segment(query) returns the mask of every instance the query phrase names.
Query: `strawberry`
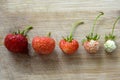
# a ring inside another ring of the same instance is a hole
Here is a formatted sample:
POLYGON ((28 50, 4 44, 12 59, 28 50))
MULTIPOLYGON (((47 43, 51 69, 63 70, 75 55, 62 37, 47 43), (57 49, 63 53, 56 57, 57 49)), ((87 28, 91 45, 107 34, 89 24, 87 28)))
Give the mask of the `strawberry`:
POLYGON ((46 37, 41 37, 37 36, 33 38, 32 42, 32 46, 35 52, 39 54, 51 54, 53 51, 55 47, 55 40, 52 38, 50 38, 51 33, 48 33, 50 34, 46 37))
POLYGON ((21 53, 28 52, 28 41, 26 37, 27 36, 27 32, 31 29, 32 29, 31 25, 30 27, 28 27, 21 31, 19 30, 16 32, 7 34, 4 40, 4 44, 6 48, 10 51, 14 53, 21 53))
POLYGON ((98 40, 100 37, 98 34, 94 35, 94 28, 99 17, 105 14, 102 12, 100 12, 100 13, 96 18, 93 25, 91 33, 87 36, 86 35, 86 39, 83 40, 83 45, 85 49, 88 53, 93 54, 97 53, 97 52, 99 49, 99 44, 98 40))
POLYGON ((83 22, 75 22, 77 23, 73 24, 73 29, 71 31, 69 36, 66 37, 68 38, 62 38, 64 39, 60 40, 59 45, 60 49, 66 54, 72 54, 76 52, 79 47, 79 44, 77 40, 73 39, 73 32, 75 28, 79 25, 85 23, 83 22))
POLYGON ((92 40, 84 42, 84 46, 85 50, 89 53, 97 53, 97 52, 99 48, 99 42, 95 40, 92 40))
POLYGON ((104 47, 106 52, 108 53, 112 53, 117 47, 115 42, 115 38, 116 36, 114 34, 114 29, 116 24, 120 18, 120 15, 115 21, 113 25, 112 31, 109 35, 105 35, 105 40, 104 47))

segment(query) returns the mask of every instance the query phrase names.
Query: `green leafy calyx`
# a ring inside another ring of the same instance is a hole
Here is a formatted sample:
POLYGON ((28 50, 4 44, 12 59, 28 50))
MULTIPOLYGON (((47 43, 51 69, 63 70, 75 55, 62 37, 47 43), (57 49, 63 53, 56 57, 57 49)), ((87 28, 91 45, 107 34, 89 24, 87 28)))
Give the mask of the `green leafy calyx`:
POLYGON ((115 40, 114 30, 116 25, 116 24, 120 18, 120 15, 115 21, 113 25, 112 31, 109 35, 105 35, 105 41, 110 40, 115 40))
POLYGON ((92 33, 86 36, 86 37, 88 41, 91 40, 98 40, 100 37, 100 35, 96 34, 95 35, 92 33))
POLYGON ((84 24, 84 22, 78 21, 74 23, 72 27, 72 29, 70 33, 70 35, 65 38, 63 37, 66 41, 71 42, 73 39, 73 33, 75 30, 75 28, 82 24, 84 24))
POLYGON ((111 34, 107 35, 105 35, 105 41, 110 40, 115 40, 115 36, 111 34))
POLYGON ((32 29, 34 28, 31 26, 29 26, 24 29, 20 31, 19 29, 17 32, 12 32, 15 34, 21 34, 25 36, 27 36, 27 33, 32 29))
POLYGON ((90 34, 87 35, 85 40, 84 38, 82 42, 84 43, 86 41, 94 40, 98 40, 100 37, 100 35, 96 34, 94 34, 94 29, 98 19, 101 18, 99 17, 105 14, 102 12, 100 12, 98 16, 95 18, 92 29, 91 30, 90 34))

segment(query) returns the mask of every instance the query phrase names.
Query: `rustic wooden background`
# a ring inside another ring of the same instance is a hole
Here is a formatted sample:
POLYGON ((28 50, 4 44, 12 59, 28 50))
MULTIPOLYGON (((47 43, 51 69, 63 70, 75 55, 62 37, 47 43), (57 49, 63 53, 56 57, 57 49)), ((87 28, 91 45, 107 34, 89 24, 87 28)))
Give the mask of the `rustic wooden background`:
POLYGON ((118 47, 116 51, 111 55, 106 55, 103 48, 104 38, 105 33, 109 33, 111 30, 114 21, 119 15, 120 17, 120 0, 0 0, 0 54, 0 80, 120 80, 120 44, 120 22, 118 22, 118 23, 115 30, 115 35, 117 36, 116 41, 118 45, 118 47), (11 53, 4 47, 3 43, 5 35, 18 29, 21 29, 28 25, 31 25, 35 28, 28 33, 29 43, 31 43, 32 38, 37 35, 42 36, 46 35, 48 32, 52 32, 52 36, 56 41, 56 48, 53 54, 47 56, 41 55, 39 56, 35 54, 31 47, 31 45, 29 45, 30 51, 29 55, 22 55, 20 54, 16 55, 11 53), (101 17, 96 26, 96 32, 100 34, 101 35, 101 39, 100 40, 101 46, 100 50, 97 54, 93 55, 87 54, 82 45, 81 46, 81 41, 84 37, 84 36, 88 34, 93 23, 93 21, 96 15, 98 15, 99 11, 104 11, 105 15, 101 17), (60 39, 62 39, 62 36, 66 36, 70 32, 71 24, 78 20, 80 20, 85 22, 85 24, 78 27, 75 33, 74 38, 78 40, 80 44, 80 47, 77 53, 69 56, 62 53, 62 52, 59 48, 58 44, 60 39))

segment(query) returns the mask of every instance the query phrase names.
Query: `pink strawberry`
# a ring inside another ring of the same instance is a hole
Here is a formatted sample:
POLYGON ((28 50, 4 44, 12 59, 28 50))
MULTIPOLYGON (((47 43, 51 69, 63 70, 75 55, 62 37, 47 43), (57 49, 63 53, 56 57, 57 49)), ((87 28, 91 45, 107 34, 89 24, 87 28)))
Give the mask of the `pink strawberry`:
POLYGON ((52 38, 50 38, 50 33, 48 37, 41 37, 37 36, 33 38, 32 42, 32 46, 36 53, 41 54, 51 54, 53 51, 55 47, 55 40, 52 38))
POLYGON ((28 41, 26 37, 27 36, 27 32, 31 29, 33 28, 31 26, 26 28, 22 31, 18 30, 18 32, 10 33, 5 37, 4 44, 7 49, 12 52, 17 53, 23 53, 28 51, 28 41))
POLYGON ((84 47, 87 52, 92 54, 93 53, 94 54, 95 52, 96 54, 99 48, 99 42, 95 40, 92 40, 84 42, 84 47))
POLYGON ((96 18, 93 25, 91 33, 87 36, 86 35, 86 39, 83 40, 83 45, 85 49, 88 53, 94 54, 98 52, 97 51, 99 50, 99 44, 98 40, 100 37, 98 34, 94 35, 94 28, 98 19, 101 15, 105 15, 103 14, 105 13, 101 12, 100 13, 96 18))
POLYGON ((73 40, 73 32, 75 28, 79 25, 85 23, 83 22, 76 22, 73 26, 73 28, 69 36, 67 36, 67 38, 62 39, 59 44, 60 49, 66 54, 72 54, 76 52, 79 47, 79 45, 78 40, 77 42, 74 38, 73 40))

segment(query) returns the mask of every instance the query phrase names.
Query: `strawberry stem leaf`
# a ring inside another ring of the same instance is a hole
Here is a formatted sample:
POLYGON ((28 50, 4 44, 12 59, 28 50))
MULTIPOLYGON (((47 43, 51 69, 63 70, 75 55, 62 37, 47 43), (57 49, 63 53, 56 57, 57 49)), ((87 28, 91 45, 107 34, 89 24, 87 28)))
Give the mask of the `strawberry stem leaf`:
POLYGON ((32 26, 28 26, 30 27, 27 27, 19 33, 23 35, 26 36, 28 32, 32 29, 34 28, 32 26))
POLYGON ((113 25, 112 32, 110 34, 106 35, 105 36, 105 41, 110 40, 115 40, 116 36, 114 35, 114 31, 116 24, 120 18, 120 15, 115 21, 113 25))
POLYGON ((91 32, 92 33, 94 33, 94 29, 98 19, 103 15, 105 14, 103 12, 99 12, 101 13, 95 18, 93 25, 91 32))
POLYGON ((83 46, 84 42, 88 41, 85 39, 82 40, 82 44, 83 46))
POLYGON ((50 37, 51 36, 51 32, 49 32, 47 36, 50 37))
POLYGON ((110 40, 115 40, 115 36, 112 34, 108 34, 110 35, 105 35, 105 41, 110 40))
POLYGON ((99 17, 105 14, 102 12, 100 12, 100 13, 96 18, 94 21, 93 26, 91 32, 91 33, 86 36, 86 40, 90 41, 91 40, 98 40, 100 37, 100 35, 96 34, 94 34, 94 29, 98 19, 101 18, 99 17))
POLYGON ((116 24, 120 18, 120 15, 115 21, 113 25, 112 32, 112 36, 114 33, 114 31, 116 24))
POLYGON ((72 29, 69 36, 70 37, 74 36, 73 35, 73 33, 78 26, 82 24, 84 24, 84 22, 79 21, 75 22, 72 26, 72 29))
POLYGON ((72 29, 71 30, 70 35, 65 38, 64 39, 69 42, 71 42, 73 39, 73 33, 78 26, 82 24, 84 24, 84 22, 78 21, 76 22, 72 25, 72 29))

